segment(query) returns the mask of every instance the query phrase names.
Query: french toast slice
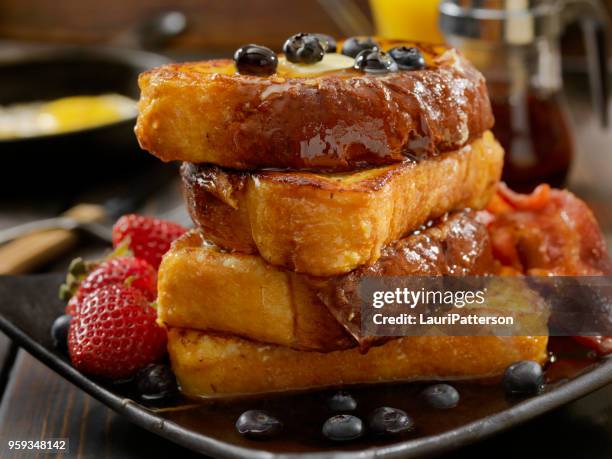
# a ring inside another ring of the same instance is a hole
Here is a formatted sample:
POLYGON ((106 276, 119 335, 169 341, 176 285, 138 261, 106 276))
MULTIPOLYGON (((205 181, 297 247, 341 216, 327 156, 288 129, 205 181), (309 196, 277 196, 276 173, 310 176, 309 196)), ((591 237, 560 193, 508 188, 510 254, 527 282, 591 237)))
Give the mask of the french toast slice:
POLYGON ((325 55, 322 68, 329 67, 325 62, 344 62, 339 69, 314 73, 308 68, 298 70, 281 56, 277 72, 269 77, 237 74, 233 61, 227 59, 164 65, 141 74, 139 80, 141 92, 136 134, 142 148, 165 161, 177 160, 198 163, 209 163, 236 169, 279 168, 339 171, 403 161, 408 156, 427 157, 462 147, 480 136, 493 125, 493 116, 483 76, 458 52, 446 46, 380 40, 382 50, 403 45, 420 47, 428 66, 422 70, 392 72, 385 75, 368 74, 352 69, 353 60, 335 53, 325 55))
POLYGON ((270 263, 296 272, 319 276, 331 276, 346 273, 362 265, 375 263, 384 247, 428 221, 451 211, 467 208, 480 209, 486 205, 494 193, 501 174, 504 151, 488 130, 482 137, 456 151, 418 162, 408 162, 350 173, 324 174, 301 172, 256 171, 250 173, 226 170, 213 166, 184 163, 182 169, 184 192, 192 219, 203 230, 205 237, 226 250, 259 254, 270 263))
POLYGON ((398 338, 372 348, 365 355, 354 349, 325 353, 299 351, 280 346, 267 345, 235 337, 210 334, 194 330, 170 328, 168 332, 168 347, 171 363, 182 392, 189 396, 202 397, 236 396, 349 385, 353 384, 427 380, 455 380, 499 377, 509 364, 522 360, 531 360, 544 363, 547 357, 547 336, 508 337, 484 336, 466 337, 434 336, 398 338))
POLYGON ((329 278, 314 278, 277 268, 267 263, 258 255, 224 252, 204 240, 199 232, 193 231, 175 242, 162 261, 158 277, 158 315, 161 322, 170 327, 188 328, 233 334, 259 341, 304 350, 330 351, 358 346, 366 349, 372 341, 361 335, 360 304, 356 294, 358 284, 364 277, 399 276, 478 275, 495 273, 496 268, 486 227, 478 222, 472 212, 459 212, 390 245, 383 250, 383 255, 374 265, 360 268, 346 275, 329 278))
POLYGON ((204 240, 198 232, 191 232, 175 242, 170 250, 164 257, 158 273, 158 319, 167 326, 192 328, 230 333, 261 341, 307 350, 326 350, 352 347, 357 344, 316 297, 316 292, 295 274, 270 265, 257 255, 224 252, 204 240))

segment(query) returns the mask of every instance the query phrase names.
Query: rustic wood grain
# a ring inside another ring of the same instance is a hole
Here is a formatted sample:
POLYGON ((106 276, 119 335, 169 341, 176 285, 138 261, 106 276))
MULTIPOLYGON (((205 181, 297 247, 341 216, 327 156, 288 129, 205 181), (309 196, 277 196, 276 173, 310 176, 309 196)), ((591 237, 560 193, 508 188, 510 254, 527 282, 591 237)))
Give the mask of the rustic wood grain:
POLYGON ((175 445, 130 423, 65 380, 24 351, 19 351, 7 390, 7 396, 0 407, 0 457, 4 459, 36 457, 115 459, 148 458, 148 459, 173 457, 188 458, 201 457, 175 445), (69 451, 61 454, 29 453, 11 451, 7 444, 7 440, 35 440, 52 438, 67 438, 69 442, 69 451))
POLYGON ((16 349, 15 347, 9 338, 0 331, 0 403, 1 403, 4 390, 6 385, 16 349))

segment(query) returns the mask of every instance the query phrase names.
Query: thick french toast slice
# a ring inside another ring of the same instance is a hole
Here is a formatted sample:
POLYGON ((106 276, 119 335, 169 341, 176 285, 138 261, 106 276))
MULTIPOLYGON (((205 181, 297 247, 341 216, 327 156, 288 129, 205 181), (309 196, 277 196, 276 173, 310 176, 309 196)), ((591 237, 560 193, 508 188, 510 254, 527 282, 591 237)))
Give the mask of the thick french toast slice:
POLYGON ((314 73, 309 68, 296 71, 296 66, 280 64, 276 73, 270 76, 240 75, 231 59, 170 64, 143 73, 139 79, 141 94, 136 134, 143 149, 166 161, 177 160, 198 163, 209 163, 234 169, 279 168, 338 171, 402 161, 408 156, 429 157, 464 146, 492 127, 493 118, 484 78, 466 59, 453 49, 441 45, 380 41, 383 49, 403 45, 420 47, 428 64, 424 70, 394 72, 384 75, 374 75, 353 70, 353 59, 333 53, 325 56, 322 64, 343 62, 339 69, 314 73))
POLYGON ((158 314, 161 322, 171 327, 190 328, 238 335, 255 340, 299 349, 326 351, 369 345, 370 341, 359 333, 361 326, 359 300, 356 296, 357 286, 363 277, 397 276, 478 275, 494 273, 496 268, 486 227, 475 219, 472 212, 459 212, 385 248, 382 256, 374 265, 360 268, 346 275, 329 278, 314 278, 277 268, 267 263, 258 255, 224 252, 205 241, 197 231, 191 232, 174 243, 170 251, 164 257, 158 275, 158 314))
POLYGON ((212 397, 267 393, 357 384, 425 380, 455 380, 499 377, 510 363, 522 360, 532 360, 544 363, 547 357, 547 337, 500 337, 492 336, 458 337, 439 336, 431 337, 406 337, 392 340, 363 354, 354 349, 326 353, 297 351, 281 346, 267 345, 235 337, 213 335, 193 330, 170 328, 168 332, 168 348, 173 370, 176 375, 183 393, 196 397, 212 397))
POLYGON ((306 172, 257 171, 252 173, 224 170, 214 166, 185 163, 182 168, 184 192, 192 218, 210 240, 226 250, 260 254, 266 261, 293 271, 318 276, 330 276, 346 273, 362 265, 375 263, 384 247, 428 221, 451 211, 467 208, 480 209, 486 205, 494 193, 501 174, 504 151, 488 130, 483 136, 461 149, 419 162, 406 162, 384 167, 339 174, 318 174, 306 172))
POLYGON ((318 299, 314 290, 295 274, 270 265, 257 255, 223 252, 211 244, 207 244, 197 232, 192 232, 177 240, 161 262, 158 278, 158 316, 160 321, 168 326, 192 328, 230 333, 266 342, 302 349, 340 349, 354 346, 357 344, 318 299))

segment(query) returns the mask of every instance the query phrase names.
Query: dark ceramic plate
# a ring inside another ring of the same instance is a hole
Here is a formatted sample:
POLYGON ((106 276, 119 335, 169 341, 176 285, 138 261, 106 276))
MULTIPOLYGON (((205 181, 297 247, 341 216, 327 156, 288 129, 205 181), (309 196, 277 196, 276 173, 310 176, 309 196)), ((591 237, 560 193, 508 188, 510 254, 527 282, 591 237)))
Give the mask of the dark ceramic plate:
POLYGON ((62 354, 53 348, 49 334, 50 326, 55 317, 61 314, 64 306, 57 298, 57 289, 63 276, 54 274, 22 277, 0 277, 0 328, 20 345, 62 376, 141 427, 196 451, 216 457, 245 458, 296 457, 335 458, 381 458, 426 456, 448 451, 479 440, 527 420, 584 395, 612 382, 612 359, 589 360, 581 349, 562 344, 557 363, 546 371, 549 382, 541 395, 524 400, 507 400, 499 385, 457 385, 462 397, 460 405, 452 410, 433 413, 421 405, 418 394, 423 385, 415 384, 384 385, 349 389, 360 404, 355 414, 364 418, 376 406, 388 405, 406 409, 414 418, 417 429, 401 438, 383 440, 366 437, 346 445, 331 444, 323 440, 320 431, 321 423, 330 415, 323 401, 329 391, 201 404, 179 398, 156 405, 139 400, 129 384, 111 385, 90 379, 76 371, 62 354), (235 420, 242 411, 251 408, 267 409, 285 421, 285 431, 278 439, 264 442, 250 441, 239 436, 232 427, 235 420))

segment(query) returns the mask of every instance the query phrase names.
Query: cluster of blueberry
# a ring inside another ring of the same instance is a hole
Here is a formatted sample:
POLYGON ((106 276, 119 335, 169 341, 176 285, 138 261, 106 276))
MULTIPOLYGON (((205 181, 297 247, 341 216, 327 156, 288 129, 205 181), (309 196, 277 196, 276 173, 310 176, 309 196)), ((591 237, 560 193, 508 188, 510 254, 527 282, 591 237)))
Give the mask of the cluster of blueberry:
MULTIPOLYGON (((367 431, 361 418, 347 413, 357 410, 357 401, 349 393, 339 391, 327 400, 327 406, 331 411, 342 413, 334 415, 325 421, 322 427, 322 435, 333 441, 348 441, 361 437, 367 431)), ((511 365, 506 369, 503 379, 503 386, 507 396, 524 396, 537 394, 543 387, 543 374, 542 367, 535 361, 521 361, 511 365)), ((367 418, 367 430, 375 436, 391 436, 405 433, 414 429, 415 424, 412 418, 403 410, 385 406, 375 409, 367 418)), ((248 410, 239 417, 236 423, 236 429, 240 434, 253 439, 263 439, 272 437, 280 433, 283 428, 283 422, 267 412, 259 410, 248 410)), ((440 383, 429 386, 422 392, 421 396, 424 402, 433 409, 442 410, 452 409, 458 405, 460 398, 459 392, 452 385, 440 383)))
MULTIPOLYGON (((327 438, 333 441, 348 441, 360 437, 367 431, 361 418, 347 413, 357 410, 357 401, 348 393, 341 391, 336 393, 327 400, 327 406, 332 412, 343 413, 334 415, 325 421, 322 427, 322 434, 327 438)), ((412 418, 403 410, 386 406, 375 409, 367 418, 367 430, 375 436, 389 436, 402 434, 413 430, 415 424, 412 418)), ((259 410, 249 410, 242 414, 236 422, 236 427, 239 433, 247 437, 260 439, 268 438, 277 434, 282 430, 282 422, 270 414, 259 410)), ((455 407, 459 401, 459 393, 455 388, 447 384, 436 384, 429 387, 423 391, 422 398, 431 407, 437 409, 449 409, 455 407)))
MULTIPOLYGON (((351 37, 344 42, 341 50, 342 54, 355 59, 354 68, 368 73, 381 74, 403 70, 419 70, 425 68, 425 60, 419 49, 414 47, 399 46, 392 49, 387 53, 383 52, 377 42, 369 37, 351 37)), ((287 39, 282 48, 287 61, 298 64, 314 64, 322 60, 325 54, 337 52, 336 41, 328 35, 308 33, 299 33, 287 39)), ((278 64, 278 59, 275 53, 269 48, 253 44, 240 47, 234 54, 234 60, 239 73, 255 75, 270 75, 275 72, 278 64)))

